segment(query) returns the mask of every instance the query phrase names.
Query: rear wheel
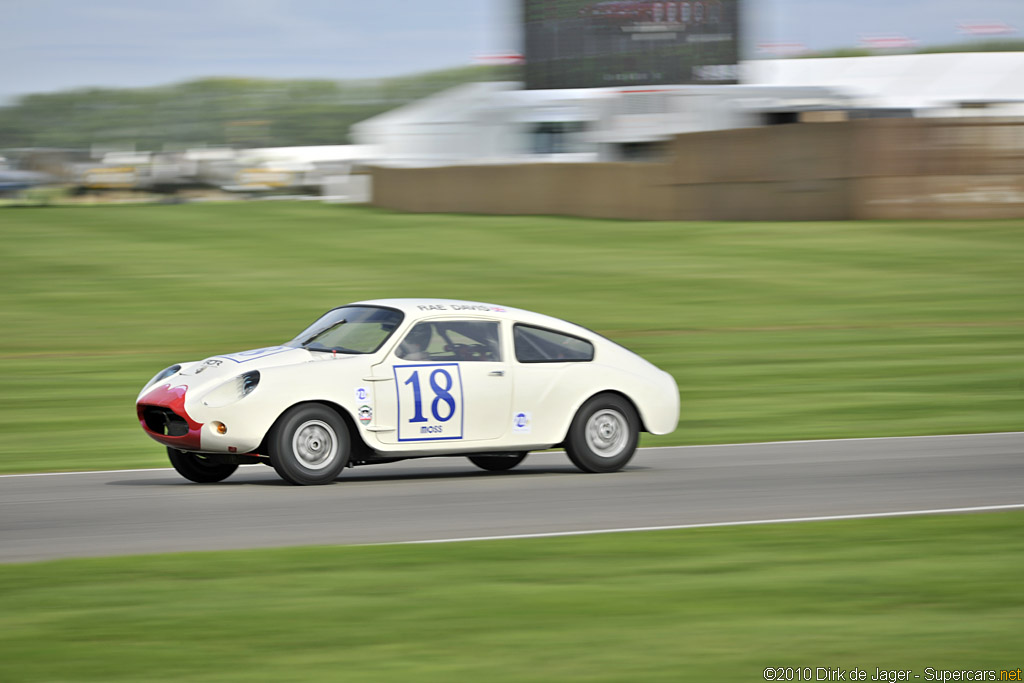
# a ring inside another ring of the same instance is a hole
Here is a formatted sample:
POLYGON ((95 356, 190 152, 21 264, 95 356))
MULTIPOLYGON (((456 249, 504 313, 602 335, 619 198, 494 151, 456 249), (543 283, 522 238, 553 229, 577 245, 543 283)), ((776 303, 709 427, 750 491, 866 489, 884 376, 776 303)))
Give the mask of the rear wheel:
POLYGON ((565 446, 570 460, 582 471, 594 473, 613 472, 619 470, 629 462, 635 453, 639 436, 639 419, 634 408, 627 400, 617 394, 600 394, 588 400, 577 413, 570 427, 565 446))
POLYGON ((268 441, 272 465, 282 479, 296 485, 318 485, 332 483, 348 463, 351 453, 349 432, 343 420, 331 408, 318 404, 306 404, 293 407, 284 413, 272 430, 268 441))
POLYGON ((522 453, 503 455, 490 455, 468 456, 468 459, 475 465, 483 470, 492 471, 505 471, 510 470, 515 467, 523 461, 528 453, 522 453))
POLYGON ((187 479, 199 483, 213 483, 221 481, 230 476, 238 468, 237 464, 220 462, 215 456, 206 456, 185 452, 169 447, 167 451, 171 464, 178 473, 187 479))

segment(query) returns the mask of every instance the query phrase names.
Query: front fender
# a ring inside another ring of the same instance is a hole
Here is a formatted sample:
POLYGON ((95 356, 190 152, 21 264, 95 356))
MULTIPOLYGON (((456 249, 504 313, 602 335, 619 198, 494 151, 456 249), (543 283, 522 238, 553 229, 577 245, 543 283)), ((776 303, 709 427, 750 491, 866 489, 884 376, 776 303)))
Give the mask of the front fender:
MULTIPOLYGON (((347 413, 364 441, 363 427, 358 420, 359 408, 356 390, 365 385, 361 381, 368 369, 368 363, 350 357, 307 362, 303 364, 262 369, 259 384, 250 394, 233 403, 215 408, 203 405, 199 396, 186 405, 195 421, 207 424, 216 421, 226 425, 227 432, 222 435, 213 430, 202 430, 202 450, 208 452, 253 452, 258 448, 279 417, 292 406, 306 402, 319 402, 333 405, 347 413)), ((372 395, 367 397, 372 407, 372 395)))

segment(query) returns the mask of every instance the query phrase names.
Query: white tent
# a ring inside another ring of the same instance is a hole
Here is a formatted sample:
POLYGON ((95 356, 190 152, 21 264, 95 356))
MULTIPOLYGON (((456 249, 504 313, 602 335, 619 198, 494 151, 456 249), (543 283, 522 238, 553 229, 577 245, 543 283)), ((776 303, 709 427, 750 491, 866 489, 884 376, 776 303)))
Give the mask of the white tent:
POLYGON ((986 52, 898 55, 864 57, 761 60, 743 64, 744 81, 753 84, 796 86, 816 85, 839 88, 856 97, 858 106, 867 107, 912 109, 924 114, 949 114, 962 105, 970 105, 972 115, 976 115, 978 105, 990 104, 999 113, 1022 113, 1024 101, 1024 52, 986 52))
POLYGON ((480 157, 506 156, 516 151, 508 147, 510 136, 498 134, 498 129, 507 125, 507 111, 496 102, 500 94, 517 88, 519 84, 503 82, 481 82, 461 85, 352 125, 351 135, 360 145, 368 145, 374 149, 379 159, 398 164, 427 165, 480 157))

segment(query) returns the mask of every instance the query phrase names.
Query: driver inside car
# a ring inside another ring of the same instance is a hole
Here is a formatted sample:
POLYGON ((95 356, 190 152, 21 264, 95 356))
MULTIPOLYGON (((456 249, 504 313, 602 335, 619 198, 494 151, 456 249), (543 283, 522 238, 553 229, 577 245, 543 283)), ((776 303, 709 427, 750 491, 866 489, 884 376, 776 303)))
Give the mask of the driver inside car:
POLYGON ((426 351, 429 344, 432 332, 432 327, 428 324, 420 324, 413 328, 408 334, 401 344, 397 354, 399 358, 410 360, 429 360, 429 356, 426 351))

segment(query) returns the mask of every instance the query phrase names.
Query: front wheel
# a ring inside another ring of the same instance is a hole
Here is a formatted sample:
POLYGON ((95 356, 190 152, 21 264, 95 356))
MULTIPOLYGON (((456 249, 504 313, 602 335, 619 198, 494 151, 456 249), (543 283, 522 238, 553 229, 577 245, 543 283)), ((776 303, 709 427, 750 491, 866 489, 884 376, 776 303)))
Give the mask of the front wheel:
POLYGON ((268 441, 272 465, 282 479, 297 485, 318 485, 332 483, 348 463, 351 452, 349 432, 343 420, 331 408, 318 404, 297 405, 285 412, 272 429, 268 441))
POLYGON ((510 470, 515 467, 523 461, 528 453, 516 453, 518 454, 467 456, 471 463, 484 470, 491 471, 505 471, 510 470))
POLYGON ((568 456, 575 466, 586 472, 601 473, 618 471, 626 465, 634 455, 639 437, 639 419, 633 406, 623 397, 613 394, 600 394, 588 400, 578 411, 571 424, 565 445, 568 456))
POLYGON ((176 471, 185 478, 198 483, 213 483, 222 481, 235 472, 238 467, 237 464, 219 462, 215 456, 204 456, 182 451, 169 447, 167 451, 170 462, 176 471))

